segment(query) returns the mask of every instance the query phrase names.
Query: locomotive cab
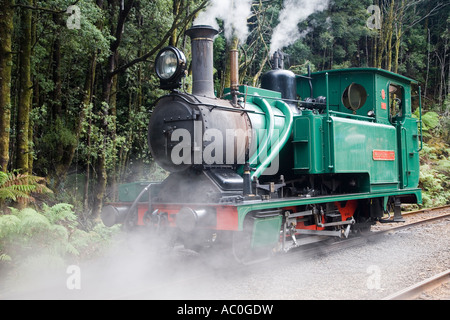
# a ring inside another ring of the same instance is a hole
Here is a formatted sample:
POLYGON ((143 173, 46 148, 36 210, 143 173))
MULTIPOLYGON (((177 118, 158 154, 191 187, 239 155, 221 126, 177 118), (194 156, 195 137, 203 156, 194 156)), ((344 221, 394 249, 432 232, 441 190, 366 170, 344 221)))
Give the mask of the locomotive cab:
MULTIPOLYGON (((419 120, 412 117, 412 105, 411 98, 412 86, 418 84, 414 80, 385 70, 372 68, 356 68, 350 69, 324 71, 315 73, 311 77, 315 95, 326 95, 328 104, 326 119, 330 129, 329 135, 324 140, 331 139, 330 149, 322 151, 324 157, 329 159, 326 163, 317 163, 310 173, 341 172, 359 172, 367 175, 369 185, 364 188, 368 191, 394 189, 416 188, 418 184, 419 174, 418 170, 420 145, 418 130, 419 120)), ((310 92, 308 81, 298 76, 297 81, 298 94, 302 97, 308 96, 310 92)), ((309 135, 318 138, 319 133, 310 130, 309 135)), ((300 162, 305 160, 304 152, 298 155, 300 162)))
MULTIPOLYGON (((345 116, 345 114, 363 117, 374 118, 376 123, 387 124, 392 123, 392 119, 400 112, 401 117, 411 117, 411 95, 412 85, 417 85, 417 81, 382 69, 370 68, 352 68, 350 69, 341 69, 317 72, 312 74, 312 83, 314 90, 314 95, 318 96, 322 95, 328 97, 329 107, 329 111, 345 116), (326 79, 328 73, 328 80, 329 92, 327 92, 327 88, 326 79), (394 108, 398 109, 394 115, 394 108)), ((300 97, 304 98, 310 96, 310 82, 302 77, 297 76, 297 91, 300 97)))

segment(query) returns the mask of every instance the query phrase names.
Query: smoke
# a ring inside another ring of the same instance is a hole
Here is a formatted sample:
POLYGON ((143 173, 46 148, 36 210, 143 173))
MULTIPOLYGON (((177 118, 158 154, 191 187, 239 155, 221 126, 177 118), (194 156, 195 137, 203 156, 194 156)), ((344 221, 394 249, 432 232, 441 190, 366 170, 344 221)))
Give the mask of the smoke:
POLYGON ((292 44, 305 35, 309 30, 302 32, 298 31, 298 24, 314 12, 323 10, 328 6, 329 0, 285 0, 282 11, 280 13, 279 20, 280 22, 276 28, 275 28, 272 36, 270 52, 272 54, 276 51, 292 44))
POLYGON ((211 0, 210 4, 206 10, 207 11, 202 12, 194 22, 194 25, 209 25, 217 29, 219 29, 216 19, 223 20, 224 24, 225 37, 229 42, 235 35, 241 43, 245 42, 249 32, 247 24, 247 19, 251 14, 251 10, 252 0, 211 0))

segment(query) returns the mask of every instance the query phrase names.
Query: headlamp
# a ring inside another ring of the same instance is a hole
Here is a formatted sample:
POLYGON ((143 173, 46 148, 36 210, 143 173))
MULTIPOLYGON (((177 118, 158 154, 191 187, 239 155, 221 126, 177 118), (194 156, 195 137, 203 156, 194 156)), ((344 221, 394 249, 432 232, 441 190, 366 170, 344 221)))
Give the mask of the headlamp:
POLYGON ((186 59, 184 53, 176 47, 169 46, 165 48, 160 51, 156 58, 155 65, 155 70, 157 75, 160 79, 161 84, 160 85, 161 89, 176 89, 181 87, 181 79, 185 76, 186 64, 186 59))

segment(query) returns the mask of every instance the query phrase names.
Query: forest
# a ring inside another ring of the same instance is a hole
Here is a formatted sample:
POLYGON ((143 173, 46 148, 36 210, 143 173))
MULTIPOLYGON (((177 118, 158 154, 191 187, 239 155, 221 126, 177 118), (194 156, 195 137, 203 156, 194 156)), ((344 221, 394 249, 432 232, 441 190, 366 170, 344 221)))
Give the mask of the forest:
MULTIPOLYGON (((286 53, 285 67, 299 74, 305 74, 308 66, 314 71, 354 67, 371 67, 382 68, 415 79, 420 83, 424 112, 424 134, 425 144, 421 160, 421 186, 424 190, 424 205, 446 204, 450 196, 448 181, 450 177, 450 3, 445 0, 245 0, 241 1, 185 0, 0 0, 0 203, 3 209, 13 206, 23 208, 29 203, 53 206, 62 202, 71 205, 79 221, 93 220, 97 218, 104 202, 116 200, 118 184, 139 180, 148 181, 161 179, 167 174, 155 164, 147 146, 147 126, 154 103, 164 93, 154 72, 154 60, 159 50, 168 45, 177 46, 185 52, 189 62, 190 44, 184 33, 196 20, 202 23, 213 23, 221 31, 215 41, 215 85, 219 96, 228 85, 228 49, 238 49, 240 54, 239 68, 241 83, 259 86, 259 76, 270 68, 270 57, 274 50, 281 49, 286 53)), ((191 79, 189 73, 184 82, 188 91, 191 79)))

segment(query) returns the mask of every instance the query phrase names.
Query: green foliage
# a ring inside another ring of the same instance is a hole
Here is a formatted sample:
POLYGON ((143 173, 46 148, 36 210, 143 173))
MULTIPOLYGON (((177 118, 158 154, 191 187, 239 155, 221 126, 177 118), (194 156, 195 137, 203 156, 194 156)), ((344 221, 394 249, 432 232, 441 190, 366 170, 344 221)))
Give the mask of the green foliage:
MULTIPOLYGON (((419 186, 423 191, 423 205, 426 207, 431 207, 444 205, 450 203, 450 146, 444 141, 438 137, 434 136, 426 135, 425 141, 420 156, 421 165, 420 168, 420 181, 419 186)), ((438 126, 433 128, 435 121, 431 121, 426 128, 432 128, 439 134, 438 126)), ((432 114, 431 119, 435 118, 432 114)))
POLYGON ((450 144, 450 93, 448 93, 446 98, 444 102, 443 109, 444 111, 441 118, 442 134, 443 139, 445 140, 447 144, 450 144))
POLYGON ((112 237, 118 232, 118 228, 107 228, 102 224, 98 224, 90 231, 84 231, 78 228, 77 217, 71 205, 62 203, 51 207, 44 205, 43 209, 39 212, 32 208, 28 208, 20 210, 12 209, 12 213, 0 215, 0 265, 19 268, 32 261, 52 261, 52 263, 67 263, 95 257, 101 253, 111 242, 112 237))
MULTIPOLYGON (((423 205, 426 207, 431 207, 444 205, 450 203, 450 146, 448 141, 446 128, 447 122, 445 113, 438 113, 433 111, 423 112, 422 119, 423 147, 420 156, 420 181, 419 186, 423 191, 423 205)), ((414 118, 419 118, 419 111, 418 108, 414 113, 414 118)))
POLYGON ((450 203, 450 164, 449 166, 450 161, 447 159, 445 160, 441 160, 441 165, 434 166, 436 165, 425 164, 420 166, 420 186, 423 191, 423 203, 424 207, 433 207, 445 205, 450 203))
MULTIPOLYGON (((440 122, 440 116, 436 112, 430 111, 422 115, 422 129, 424 138, 432 138, 436 132, 439 128, 440 122)), ((418 117, 418 110, 416 110, 415 116, 418 117)))

